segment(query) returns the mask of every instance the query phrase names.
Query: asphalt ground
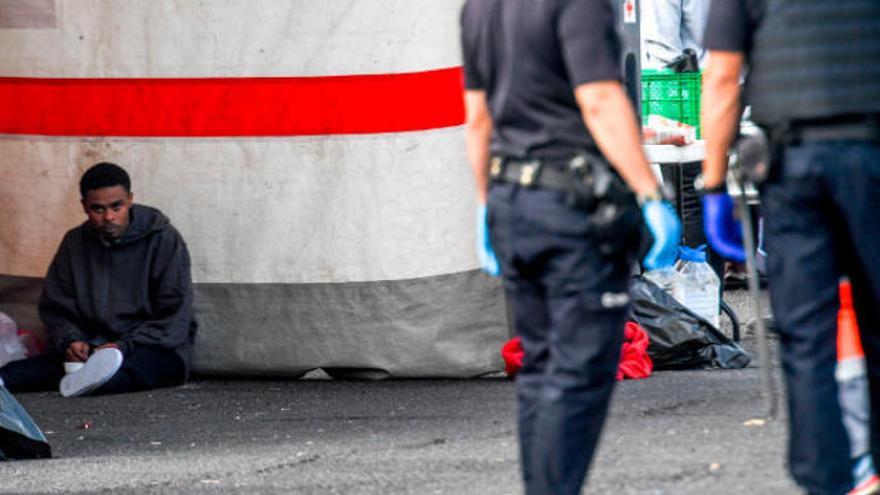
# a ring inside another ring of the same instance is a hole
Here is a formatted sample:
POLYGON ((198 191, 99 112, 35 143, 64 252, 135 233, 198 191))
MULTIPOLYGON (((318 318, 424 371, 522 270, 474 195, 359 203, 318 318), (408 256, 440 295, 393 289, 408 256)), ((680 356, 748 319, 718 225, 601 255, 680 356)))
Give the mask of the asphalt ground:
MULTIPOLYGON (((23 394, 18 397, 50 439, 55 459, 0 463, 0 493, 18 493, 373 494, 521 494, 515 431, 515 383, 502 378, 443 380, 337 381, 317 372, 302 380, 257 380, 199 379, 182 387, 121 396, 65 399, 54 393, 23 394)), ((659 372, 645 380, 620 382, 585 494, 775 494, 798 493, 784 470, 785 420, 779 419, 760 424, 763 404, 756 362, 748 369, 659 372)), ((724 295, 742 317, 750 315, 743 290, 724 295)), ((754 337, 747 333, 742 344, 751 351, 754 337)))

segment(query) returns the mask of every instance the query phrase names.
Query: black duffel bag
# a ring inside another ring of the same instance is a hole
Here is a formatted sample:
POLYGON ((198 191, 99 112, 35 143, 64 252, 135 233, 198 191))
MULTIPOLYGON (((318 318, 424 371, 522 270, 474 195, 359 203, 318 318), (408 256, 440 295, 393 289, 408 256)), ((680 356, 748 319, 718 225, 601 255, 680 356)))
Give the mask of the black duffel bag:
POLYGON ((650 342, 648 352, 654 363, 655 369, 681 369, 714 367, 728 369, 746 368, 752 359, 741 346, 723 334, 709 322, 689 310, 661 288, 652 282, 641 277, 635 277, 631 291, 632 302, 630 319, 638 323, 648 334, 650 342))

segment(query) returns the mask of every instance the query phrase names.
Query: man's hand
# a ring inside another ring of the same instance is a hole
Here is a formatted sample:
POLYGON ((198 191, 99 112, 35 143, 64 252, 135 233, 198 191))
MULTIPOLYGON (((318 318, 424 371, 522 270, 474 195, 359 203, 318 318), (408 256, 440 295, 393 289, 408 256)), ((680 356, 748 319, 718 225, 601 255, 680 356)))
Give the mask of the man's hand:
POLYGON ((495 276, 500 276, 500 267, 491 242, 488 229, 486 205, 489 181, 490 143, 493 125, 486 97, 485 91, 479 90, 466 90, 465 95, 466 121, 465 132, 468 160, 471 166, 475 181, 478 204, 476 230, 476 247, 481 269, 490 275, 495 276))
POLYGON ((728 260, 743 263, 746 259, 745 252, 743 247, 742 226, 740 222, 734 215, 734 205, 730 196, 724 192, 703 195, 702 201, 704 220, 704 228, 707 239, 712 248, 723 257, 728 260))
POLYGON ((114 348, 118 349, 118 344, 116 343, 107 343, 97 347, 95 350, 99 350, 107 348, 114 348))
MULTIPOLYGON (((725 183, 727 172, 727 153, 735 134, 741 111, 739 78, 744 62, 744 54, 739 52, 710 51, 708 63, 703 75, 702 98, 702 116, 703 136, 706 141, 706 157, 703 164, 703 174, 705 189, 712 190, 725 183)), ((705 234, 710 245, 721 256, 731 261, 744 262, 745 254, 742 244, 742 229, 739 221, 735 219, 733 201, 726 192, 714 192, 703 195, 702 202, 705 234)))
POLYGON ((70 343, 65 353, 65 359, 69 362, 85 362, 88 358, 90 349, 88 343, 81 341, 75 341, 70 343))
POLYGON ((654 239, 654 243, 643 261, 645 268, 651 270, 672 266, 676 259, 682 232, 681 223, 672 206, 667 200, 656 199, 645 202, 642 207, 644 221, 654 239))
POLYGON ((476 239, 478 256, 482 270, 488 274, 494 276, 500 276, 500 267, 489 236, 487 221, 487 211, 485 205, 481 205, 478 210, 477 217, 477 230, 476 239))

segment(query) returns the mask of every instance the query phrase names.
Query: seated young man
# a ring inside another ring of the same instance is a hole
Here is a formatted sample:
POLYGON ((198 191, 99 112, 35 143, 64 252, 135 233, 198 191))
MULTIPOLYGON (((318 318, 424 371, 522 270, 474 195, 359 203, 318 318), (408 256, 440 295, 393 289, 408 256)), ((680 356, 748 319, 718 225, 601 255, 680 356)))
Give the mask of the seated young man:
POLYGON ((80 181, 81 202, 88 221, 67 232, 49 268, 39 307, 39 314, 46 326, 52 342, 52 352, 8 364, 0 370, 0 382, 13 392, 42 391, 59 388, 63 396, 119 393, 182 384, 188 376, 196 327, 193 315, 190 258, 185 242, 166 216, 156 209, 133 203, 129 175, 121 167, 110 163, 98 163, 85 172, 80 181), (65 374, 65 369, 80 368, 65 374))

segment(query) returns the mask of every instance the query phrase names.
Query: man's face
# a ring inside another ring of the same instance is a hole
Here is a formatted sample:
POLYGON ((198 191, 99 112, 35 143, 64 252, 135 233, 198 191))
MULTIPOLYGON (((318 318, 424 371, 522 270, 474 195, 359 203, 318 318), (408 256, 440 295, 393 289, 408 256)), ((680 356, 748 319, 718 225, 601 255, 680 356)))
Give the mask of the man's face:
POLYGON ((110 240, 120 238, 127 229, 130 217, 129 212, 132 203, 133 195, 125 190, 124 186, 118 185, 86 191, 86 196, 82 201, 83 208, 89 220, 90 225, 96 229, 103 238, 110 240))

